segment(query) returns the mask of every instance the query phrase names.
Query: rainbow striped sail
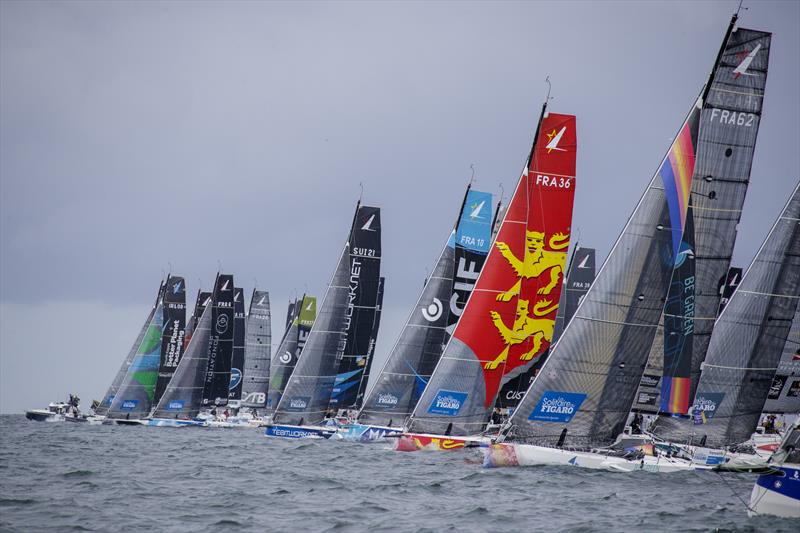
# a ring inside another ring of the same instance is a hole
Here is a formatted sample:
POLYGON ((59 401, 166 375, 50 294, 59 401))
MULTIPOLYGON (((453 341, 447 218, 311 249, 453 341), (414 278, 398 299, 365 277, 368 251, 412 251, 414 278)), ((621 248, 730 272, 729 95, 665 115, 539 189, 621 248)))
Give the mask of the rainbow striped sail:
POLYGON ((677 260, 683 235, 690 194, 695 163, 695 152, 694 139, 696 139, 696 130, 698 109, 695 107, 692 113, 683 126, 674 141, 659 171, 663 182, 668 205, 672 231, 673 253, 673 260, 677 260))

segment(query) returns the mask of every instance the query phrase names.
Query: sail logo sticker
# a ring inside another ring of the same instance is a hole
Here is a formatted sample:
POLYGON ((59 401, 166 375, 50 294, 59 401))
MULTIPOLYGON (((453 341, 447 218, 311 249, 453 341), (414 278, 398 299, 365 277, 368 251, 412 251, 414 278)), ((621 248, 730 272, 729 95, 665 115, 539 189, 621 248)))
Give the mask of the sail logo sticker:
POLYGON ((527 420, 533 420, 549 422, 561 422, 568 423, 578 411, 588 395, 582 393, 578 393, 554 391, 545 391, 534 409, 527 420))
POLYGON ((557 134, 554 128, 551 133, 546 134, 549 141, 545 148, 546 148, 549 155, 553 150, 560 151, 566 151, 566 149, 560 148, 559 149, 558 145, 562 138, 566 130, 566 126, 563 126, 557 134))
POLYGON ((399 402, 398 396, 392 393, 383 393, 378 395, 376 402, 376 406, 382 408, 391 408, 396 406, 399 402))
POLYGON ((179 411, 183 409, 184 405, 184 400, 173 400, 168 403, 167 408, 168 411, 179 411))
POLYGON ((223 291, 231 290, 229 288, 229 280, 226 280, 220 290, 223 291))
POLYGON ((421 312, 424 318, 429 322, 436 322, 442 315, 443 311, 443 307, 442 303, 439 299, 434 297, 432 303, 427 306, 428 307, 422 309, 421 312))
POLYGON ((472 211, 469 216, 471 219, 482 218, 486 218, 480 216, 480 213, 485 205, 485 200, 477 204, 473 204, 471 207, 472 211))
POLYGON ((449 416, 456 416, 464 404, 468 395, 467 393, 444 390, 439 390, 429 408, 427 413, 449 416))
POLYGON ((279 361, 284 364, 288 364, 290 363, 292 359, 292 355, 289 351, 285 351, 284 353, 279 356, 279 361))
POLYGON ((362 230, 367 231, 371 231, 373 232, 377 230, 375 228, 374 230, 371 226, 375 218, 375 214, 372 214, 370 217, 361 228, 362 230))
POLYGON ((223 334, 228 330, 229 320, 226 314, 222 314, 218 316, 216 323, 215 328, 218 334, 223 334))
POLYGON ((177 294, 180 292, 182 284, 182 282, 180 279, 173 287, 173 294, 177 294))
POLYGON ((736 55, 740 61, 739 65, 733 70, 733 78, 737 79, 741 76, 755 76, 756 74, 747 72, 747 70, 757 54, 761 47, 760 43, 751 51, 744 50, 736 55))
POLYGON ((587 265, 588 260, 589 258, 591 256, 587 254, 579 263, 577 268, 582 269, 589 268, 587 265))
POLYGON ((121 409, 124 410, 129 411, 135 409, 139 402, 139 400, 126 400, 122 402, 121 409))
POLYGON ((723 400, 726 393, 697 393, 694 404, 691 410, 695 417, 696 424, 698 416, 702 417, 703 421, 713 418, 717 409, 723 400))
POLYGON ((301 411, 307 408, 310 397, 293 397, 288 401, 287 411, 301 411))
POLYGON ((231 368, 231 372, 229 386, 229 390, 233 390, 241 383, 242 379, 242 371, 237 368, 231 368))

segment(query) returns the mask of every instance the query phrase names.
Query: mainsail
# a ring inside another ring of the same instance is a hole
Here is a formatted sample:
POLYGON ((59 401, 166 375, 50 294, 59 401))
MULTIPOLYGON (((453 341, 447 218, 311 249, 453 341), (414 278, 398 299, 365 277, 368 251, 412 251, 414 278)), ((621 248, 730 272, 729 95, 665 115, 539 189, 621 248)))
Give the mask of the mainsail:
POLYGON ((415 432, 463 435, 481 433, 501 387, 507 381, 526 371, 550 346, 561 290, 571 229, 576 149, 575 116, 545 113, 545 104, 537 129, 532 150, 475 287, 450 340, 412 416, 409 429, 415 432))
MULTIPOLYGON (((671 441, 686 441, 691 437, 698 437, 711 447, 720 447, 747 441, 756 428, 787 341, 800 298, 800 183, 793 193, 715 325, 692 408, 692 420, 682 419, 669 426, 668 434, 671 441)), ((655 434, 663 434, 656 425, 655 434)))
POLYGON ((731 267, 728 271, 727 276, 723 279, 721 279, 719 285, 720 303, 717 316, 721 314, 723 309, 730 299, 738 286, 743 274, 743 269, 736 267, 731 267))
POLYGON ((662 414, 687 414, 697 384, 720 303, 719 280, 724 278, 729 268, 742 208, 750 178, 750 172, 761 115, 771 38, 769 33, 735 27, 736 16, 731 23, 702 96, 702 108, 699 124, 696 163, 681 252, 686 259, 679 258, 666 301, 660 334, 661 340, 652 346, 649 366, 655 370, 663 360, 660 390, 645 390, 662 414), (652 396, 661 397, 656 403, 652 396))
POLYGON ((514 437, 541 444, 569 443, 578 445, 611 443, 623 429, 655 335, 669 286, 674 265, 680 249, 694 166, 697 125, 700 110, 698 101, 679 131, 667 154, 621 233, 588 293, 520 404, 509 421, 514 437))
POLYGON ((163 330, 161 338, 161 344, 160 363, 153 404, 157 404, 163 394, 177 367, 183 354, 186 319, 185 284, 184 278, 169 275, 164 288, 163 303, 163 330))
POLYGON ((245 358, 244 372, 241 398, 243 406, 253 408, 264 408, 267 404, 267 395, 269 384, 271 349, 271 315, 269 295, 267 291, 254 290, 251 298, 249 312, 246 319, 245 358))
POLYGON ((106 415, 110 419, 139 419, 147 417, 153 405, 156 382, 158 377, 163 325, 163 290, 162 299, 155 311, 140 345, 106 415))
POLYGON ((208 350, 208 359, 205 378, 202 405, 206 407, 214 405, 220 406, 227 404, 231 372, 231 364, 233 349, 234 317, 234 283, 232 275, 217 274, 211 305, 211 327, 208 350))
POLYGON ((242 399, 242 389, 245 361, 245 339, 246 335, 245 326, 246 321, 244 297, 243 290, 238 287, 234 287, 233 309, 234 313, 233 328, 233 342, 228 399, 236 401, 242 399))
POLYGON ((371 359, 374 342, 372 336, 378 305, 378 289, 380 282, 381 234, 380 208, 362 206, 357 214, 349 243, 349 254, 350 266, 348 278, 348 296, 343 328, 336 354, 337 360, 337 373, 331 393, 329 407, 334 410, 343 409, 358 409, 359 405, 358 391, 371 359))
POLYGON ((186 324, 184 340, 184 353, 185 353, 194 331, 206 307, 211 303, 212 293, 198 290, 193 313, 186 324))
POLYGON ((364 402, 359 418, 361 422, 380 425, 401 424, 413 411, 433 371, 456 324, 485 260, 490 238, 491 218, 491 194, 475 191, 468 187, 458 219, 406 323, 364 402), (461 252, 456 252, 456 242, 460 242, 461 252), (454 283, 457 275, 459 281, 454 283))
MULTIPOLYGON (((351 314, 349 329, 347 325, 348 313, 355 311, 351 307, 351 276, 359 277, 361 271, 359 264, 367 250, 359 250, 357 255, 351 256, 351 242, 362 242, 362 233, 371 232, 379 214, 377 208, 361 206, 359 202, 348 236, 315 321, 299 359, 273 416, 274 423, 297 424, 315 424, 323 421, 328 410, 339 364, 348 346, 348 331, 352 331, 353 321, 351 314), (359 259, 353 262, 353 256, 359 259)), ((374 280, 376 297, 378 277, 374 280)))
POLYGON ((786 413, 800 413, 800 303, 794 317, 778 366, 777 370, 772 382, 763 411, 767 413, 781 414, 786 413))
POLYGON ((310 331, 315 321, 317 308, 316 297, 305 295, 300 299, 290 304, 290 309, 293 314, 292 321, 276 351, 272 356, 270 366, 270 380, 267 403, 267 409, 273 411, 277 406, 299 359, 310 331))
POLYGON ((355 404, 359 410, 363 404, 364 396, 368 385, 370 373, 375 352, 383 305, 383 300, 385 285, 385 278, 382 276, 379 280, 377 296, 376 311, 374 317, 374 321, 370 337, 369 354, 365 368, 360 381, 355 404))
POLYGON ((156 309, 160 302, 164 285, 163 280, 160 284, 156 299, 132 346, 114 378, 102 401, 95 410, 95 414, 99 416, 105 416, 107 413, 121 384, 124 379, 133 360, 137 353, 138 349, 142 342, 147 331, 156 309))

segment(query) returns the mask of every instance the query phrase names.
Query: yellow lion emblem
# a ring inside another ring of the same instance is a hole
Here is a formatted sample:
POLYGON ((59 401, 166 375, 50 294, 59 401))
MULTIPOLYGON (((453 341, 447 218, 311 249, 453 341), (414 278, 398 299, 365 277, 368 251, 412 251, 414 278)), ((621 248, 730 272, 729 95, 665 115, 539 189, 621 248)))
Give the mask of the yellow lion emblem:
POLYGON ((545 250, 545 233, 527 230, 526 235, 526 246, 523 261, 517 258, 505 242, 496 242, 497 247, 503 256, 510 264, 520 278, 514 286, 506 292, 498 294, 496 300, 506 302, 519 293, 521 285, 521 278, 537 278, 549 270, 550 280, 548 284, 538 290, 538 294, 548 295, 558 284, 562 276, 567 254, 566 250, 569 245, 569 235, 560 232, 552 235, 548 241, 549 248, 556 251, 545 250))
POLYGON ((524 341, 532 335, 534 339, 532 349, 520 356, 520 360, 530 360, 539 352, 543 340, 552 342, 555 320, 539 318, 547 315, 558 308, 558 301, 553 304, 552 300, 541 300, 534 305, 532 315, 529 314, 529 302, 525 300, 519 300, 517 306, 516 317, 512 328, 508 328, 503 322, 499 313, 495 311, 489 311, 494 325, 498 330, 506 345, 502 352, 493 360, 484 364, 484 369, 493 370, 506 361, 511 347, 524 341))

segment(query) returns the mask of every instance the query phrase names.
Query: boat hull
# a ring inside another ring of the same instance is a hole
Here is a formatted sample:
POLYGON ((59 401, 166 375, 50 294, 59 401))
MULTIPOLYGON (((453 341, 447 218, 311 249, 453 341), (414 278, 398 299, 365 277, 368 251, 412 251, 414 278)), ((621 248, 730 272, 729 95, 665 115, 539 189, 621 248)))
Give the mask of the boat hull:
POLYGON ((782 474, 767 474, 759 476, 753 488, 748 513, 751 516, 766 514, 784 517, 800 518, 800 465, 790 466, 775 466, 775 470, 780 470, 782 474))
POLYGON ((408 433, 403 433, 397 440, 395 447, 395 451, 411 452, 418 451, 446 451, 461 450, 467 448, 472 448, 489 445, 490 441, 488 438, 478 436, 468 437, 455 437, 439 435, 408 433))
POLYGON ((339 427, 334 437, 338 440, 363 443, 376 442, 384 442, 389 439, 399 437, 403 431, 399 429, 386 426, 377 426, 358 424, 347 424, 339 427))
POLYGON ((204 421, 194 420, 172 419, 153 418, 147 420, 147 425, 157 427, 204 427, 208 424, 204 421))
POLYGON ((52 412, 48 410, 40 409, 36 409, 32 410, 26 410, 25 415, 28 420, 40 422, 61 422, 65 420, 65 416, 62 414, 52 412))
POLYGON ((631 459, 586 451, 575 451, 524 444, 502 443, 488 446, 483 449, 485 467, 523 466, 567 466, 616 472, 648 471, 653 472, 666 473, 709 468, 703 465, 698 465, 682 459, 649 456, 649 455, 636 459, 631 459))
POLYGON ((275 438, 298 439, 328 439, 336 433, 336 429, 317 426, 302 426, 275 424, 266 424, 265 436, 275 438))

